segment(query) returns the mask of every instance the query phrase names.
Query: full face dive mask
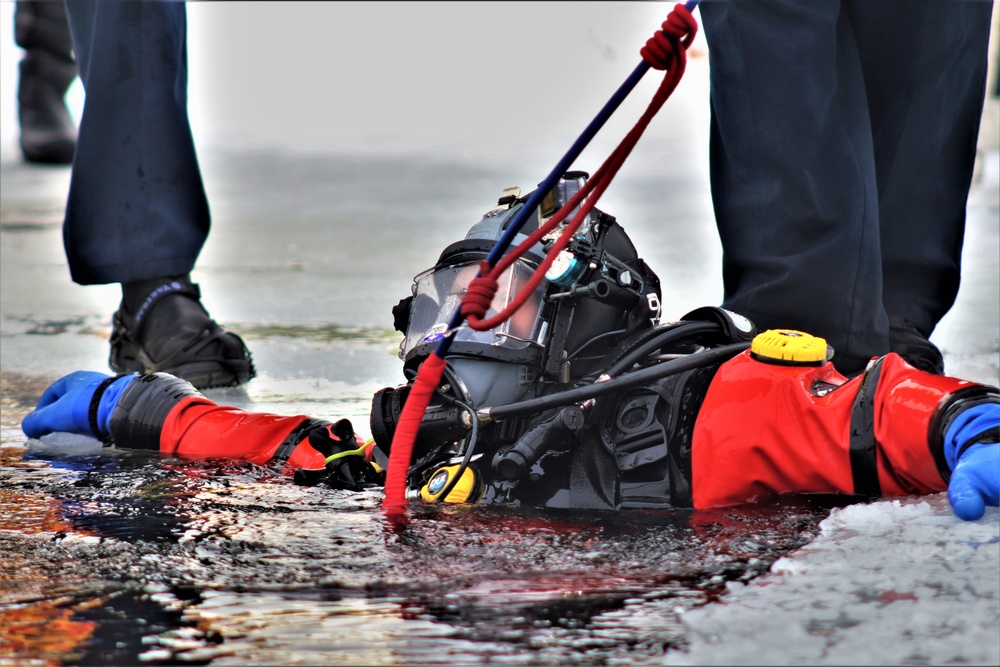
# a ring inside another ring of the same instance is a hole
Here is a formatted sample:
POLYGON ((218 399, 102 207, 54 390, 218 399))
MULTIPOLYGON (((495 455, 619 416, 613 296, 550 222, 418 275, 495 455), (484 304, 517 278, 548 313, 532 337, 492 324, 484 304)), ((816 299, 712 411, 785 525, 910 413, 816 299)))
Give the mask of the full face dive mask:
MULTIPOLYGON (((475 437, 477 456, 487 456, 521 437, 531 424, 529 419, 508 419, 498 423, 474 423, 469 414, 484 408, 512 405, 565 390, 587 377, 594 378, 621 341, 655 325, 660 314, 660 280, 637 254, 635 247, 615 218, 594 208, 546 274, 546 278, 508 322, 482 333, 465 327, 455 331, 442 384, 426 412, 415 443, 414 470, 430 465, 428 461, 446 460, 462 450, 462 440, 475 437)), ((371 431, 381 451, 388 452, 401 410, 420 364, 448 332, 447 325, 484 260, 528 197, 511 187, 462 240, 445 247, 435 265, 415 277, 410 294, 393 309, 396 329, 404 334, 399 354, 408 384, 379 391, 372 400, 371 431)), ((530 250, 501 276, 498 291, 486 316, 492 316, 518 295, 557 237, 559 229, 530 250)), ((569 171, 549 194, 512 243, 516 246, 583 187, 588 174, 569 171)))

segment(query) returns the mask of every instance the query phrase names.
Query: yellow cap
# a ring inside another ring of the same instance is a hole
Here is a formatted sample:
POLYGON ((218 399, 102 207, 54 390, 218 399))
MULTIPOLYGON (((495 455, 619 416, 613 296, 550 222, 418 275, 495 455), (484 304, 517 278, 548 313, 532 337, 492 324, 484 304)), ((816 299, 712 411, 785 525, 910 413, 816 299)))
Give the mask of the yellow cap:
POLYGON ((772 329, 759 334, 753 339, 751 346, 751 352, 754 358, 761 361, 792 365, 818 365, 824 363, 829 357, 829 349, 827 343, 824 339, 803 332, 787 329, 772 329))
MULTIPOLYGON (((481 489, 478 477, 473 469, 467 467, 454 487, 444 499, 445 502, 454 503, 468 503, 475 502, 481 489)), ((421 490, 421 498, 428 502, 434 502, 446 487, 461 466, 453 465, 440 468, 436 470, 421 490)))

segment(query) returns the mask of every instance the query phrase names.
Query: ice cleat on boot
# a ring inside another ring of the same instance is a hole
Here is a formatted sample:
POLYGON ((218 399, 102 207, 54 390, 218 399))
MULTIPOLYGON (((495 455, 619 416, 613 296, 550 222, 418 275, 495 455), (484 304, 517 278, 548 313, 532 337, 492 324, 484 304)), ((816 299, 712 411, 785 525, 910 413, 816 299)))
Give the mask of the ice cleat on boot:
POLYGON ((116 373, 149 373, 161 371, 183 378, 199 389, 239 386, 256 375, 251 355, 244 342, 238 335, 226 331, 213 320, 202 305, 198 286, 185 277, 164 280, 152 289, 133 314, 126 309, 125 298, 113 318, 109 364, 116 373))
POLYGON ((924 372, 940 375, 944 374, 944 363, 942 353, 925 335, 920 332, 914 324, 897 316, 889 316, 889 342, 891 351, 898 354, 913 367, 924 372))

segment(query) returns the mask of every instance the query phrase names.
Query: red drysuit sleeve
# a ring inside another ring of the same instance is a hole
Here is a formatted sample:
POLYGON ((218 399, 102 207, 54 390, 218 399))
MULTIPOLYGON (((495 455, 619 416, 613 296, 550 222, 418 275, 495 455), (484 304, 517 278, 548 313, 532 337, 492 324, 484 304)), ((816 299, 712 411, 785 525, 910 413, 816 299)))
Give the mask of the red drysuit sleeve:
POLYGON ((783 366, 755 360, 748 351, 721 365, 708 391, 696 421, 692 445, 693 506, 700 508, 741 503, 785 493, 838 493, 886 496, 945 491, 946 485, 931 450, 932 418, 947 397, 975 383, 917 371, 895 354, 885 355, 864 375, 848 381, 828 363, 821 366, 783 366))
MULTIPOLYGON (((251 413, 237 408, 218 405, 203 397, 192 396, 184 399, 168 413, 160 435, 160 454, 193 460, 212 458, 228 458, 244 460, 259 464, 268 464, 293 432, 309 420, 305 415, 281 416, 265 413, 251 413)), ((288 443, 295 446, 286 462, 289 467, 323 468, 326 457, 311 447, 304 437, 300 443, 288 443)))
POLYGON ((265 464, 278 460, 285 461, 285 470, 301 468, 324 469, 326 457, 335 452, 357 448, 359 444, 347 420, 332 424, 302 415, 290 416, 248 412, 238 408, 218 405, 201 394, 184 380, 164 373, 154 373, 139 377, 125 389, 112 412, 110 427, 113 442, 120 448, 156 450, 165 456, 189 459, 230 458, 265 464))

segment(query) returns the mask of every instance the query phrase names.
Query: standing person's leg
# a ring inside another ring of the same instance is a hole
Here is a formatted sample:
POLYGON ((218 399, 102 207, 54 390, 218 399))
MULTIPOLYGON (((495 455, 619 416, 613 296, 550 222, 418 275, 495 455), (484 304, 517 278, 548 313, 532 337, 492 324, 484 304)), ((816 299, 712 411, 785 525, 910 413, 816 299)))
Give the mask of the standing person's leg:
POLYGON ((960 278, 960 265, 968 195, 974 166, 979 125, 985 97, 991 2, 908 2, 904 0, 883 0, 874 3, 863 0, 852 4, 851 13, 865 75, 873 130, 878 187, 883 267, 883 300, 890 319, 890 348, 924 371, 944 372, 940 351, 926 340, 956 299, 960 278))
POLYGON ((53 164, 71 164, 76 142, 76 126, 65 103, 65 95, 77 75, 77 66, 73 56, 73 46, 63 2, 30 2, 18 0, 15 11, 15 41, 25 52, 20 64, 18 91, 18 116, 20 128, 20 145, 25 161, 53 164))
POLYGON ((209 212, 187 116, 186 20, 183 2, 137 2, 126 0, 69 0, 68 5, 85 97, 76 162, 72 175, 66 214, 65 242, 72 278, 80 284, 124 283, 190 273, 209 231, 209 212))
POLYGON ((748 315, 760 328, 783 327, 800 329, 825 338, 835 349, 834 363, 842 372, 857 373, 870 357, 888 352, 888 324, 881 297, 882 277, 874 162, 864 86, 853 32, 839 1, 743 1, 703 3, 700 9, 711 58, 711 172, 714 207, 723 249, 724 307, 748 315))
POLYGON ((112 331, 111 367, 118 372, 147 372, 161 370, 183 377, 199 387, 235 385, 247 381, 255 373, 242 339, 221 329, 201 306, 199 290, 188 278, 209 232, 209 212, 187 114, 186 9, 182 2, 99 0, 69 0, 67 6, 86 96, 65 219, 64 240, 72 278, 80 285, 122 283, 123 297, 112 331))

